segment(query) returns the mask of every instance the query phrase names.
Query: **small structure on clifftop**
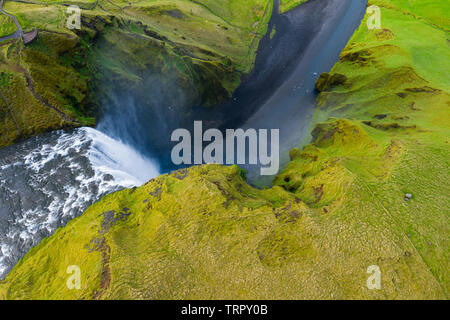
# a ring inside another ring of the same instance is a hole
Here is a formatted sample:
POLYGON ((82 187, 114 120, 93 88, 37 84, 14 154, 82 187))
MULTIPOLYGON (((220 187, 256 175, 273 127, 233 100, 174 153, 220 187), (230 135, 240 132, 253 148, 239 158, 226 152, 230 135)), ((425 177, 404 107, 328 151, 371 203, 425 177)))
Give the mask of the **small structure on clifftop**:
POLYGON ((25 45, 26 45, 32 42, 38 35, 38 29, 36 28, 30 32, 24 33, 22 36, 23 41, 25 45))

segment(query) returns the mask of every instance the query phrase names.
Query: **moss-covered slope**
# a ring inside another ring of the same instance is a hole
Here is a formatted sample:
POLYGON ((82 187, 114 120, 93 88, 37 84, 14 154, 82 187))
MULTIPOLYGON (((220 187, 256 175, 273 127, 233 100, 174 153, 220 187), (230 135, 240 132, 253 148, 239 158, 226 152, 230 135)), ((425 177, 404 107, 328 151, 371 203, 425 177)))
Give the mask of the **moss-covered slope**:
POLYGON ((313 133, 313 142, 302 150, 292 149, 290 163, 275 181, 273 189, 255 190, 245 183, 239 168, 211 165, 196 167, 160 177, 139 188, 109 195, 28 253, 0 285, 0 297, 7 299, 32 298, 108 299, 121 298, 162 299, 229 298, 300 299, 305 298, 448 299, 450 178, 448 169, 450 164, 448 109, 450 105, 448 82, 448 22, 435 12, 449 12, 448 1, 374 1, 370 3, 380 5, 382 14, 382 30, 368 30, 364 21, 343 52, 340 60, 329 74, 323 74, 316 85, 321 91, 313 133), (78 265, 82 271, 81 290, 69 290, 66 286, 68 265, 78 265), (380 266, 382 286, 381 290, 368 290, 366 269, 372 265, 380 266), (412 195, 411 201, 404 200, 407 193, 412 195))
MULTIPOLYGON (((0 42, 0 72, 4 73, 0 88, 0 147, 4 146, 38 133, 68 126, 93 125, 100 106, 117 85, 146 92, 145 80, 149 74, 172 80, 162 88, 169 91, 175 84, 187 93, 185 104, 211 106, 228 98, 239 84, 241 75, 251 71, 260 37, 265 34, 272 9, 272 2, 268 0, 234 1, 229 0, 220 2, 204 0, 194 1, 181 0, 165 1, 99 1, 95 7, 95 1, 68 1, 56 4, 52 1, 17 1, 7 0, 3 9, 16 16, 25 32, 37 27, 40 32, 37 40, 26 46, 16 40, 0 42), (69 4, 81 5, 81 30, 69 30, 65 24, 70 15, 66 11, 69 4)), ((1 22, 0 36, 15 32, 15 27, 6 16, 0 16, 1 22)))

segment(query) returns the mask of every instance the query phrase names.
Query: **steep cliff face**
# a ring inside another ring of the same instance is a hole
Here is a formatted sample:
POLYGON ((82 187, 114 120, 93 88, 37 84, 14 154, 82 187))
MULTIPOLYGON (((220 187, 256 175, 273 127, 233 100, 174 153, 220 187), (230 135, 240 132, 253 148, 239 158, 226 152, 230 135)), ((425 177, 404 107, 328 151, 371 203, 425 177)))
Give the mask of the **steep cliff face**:
MULTIPOLYGON (((134 88, 130 93, 148 100, 149 79, 155 82, 168 99, 166 107, 176 105, 185 115, 194 106, 213 106, 230 97, 240 82, 241 75, 251 70, 260 37, 265 33, 272 9, 271 0, 255 0, 242 2, 226 1, 219 6, 210 0, 198 1, 147 1, 131 4, 119 1, 107 1, 96 6, 86 3, 86 10, 81 10, 81 29, 68 30, 66 23, 71 14, 66 12, 66 6, 47 3, 6 2, 5 9, 16 16, 24 29, 38 28, 40 32, 37 40, 26 46, 14 39, 0 43, 0 68, 2 72, 0 108, 0 146, 4 146, 38 133, 60 128, 95 124, 95 118, 101 111, 100 106, 108 103, 117 88, 134 88)), ((2 24, 1 35, 8 34, 15 29, 9 20, 2 24)))
POLYGON ((449 21, 443 18, 450 8, 447 1, 424 1, 418 2, 373 0, 381 8, 382 30, 367 30, 365 19, 342 53, 340 60, 331 71, 320 78, 317 87, 320 91, 312 143, 302 150, 291 150, 291 162, 275 180, 272 189, 257 190, 245 183, 243 172, 239 168, 213 165, 195 167, 159 177, 139 188, 127 190, 109 195, 29 252, 0 285, 0 298, 106 299, 123 298, 152 299, 246 299, 360 298, 365 299, 448 299, 449 281, 448 276, 449 186, 448 109, 450 102, 446 61, 449 61, 448 39, 449 21), (76 264, 81 270, 81 290, 66 290, 67 268, 76 264), (381 273, 381 290, 370 290, 367 286, 368 266, 379 266, 381 273))

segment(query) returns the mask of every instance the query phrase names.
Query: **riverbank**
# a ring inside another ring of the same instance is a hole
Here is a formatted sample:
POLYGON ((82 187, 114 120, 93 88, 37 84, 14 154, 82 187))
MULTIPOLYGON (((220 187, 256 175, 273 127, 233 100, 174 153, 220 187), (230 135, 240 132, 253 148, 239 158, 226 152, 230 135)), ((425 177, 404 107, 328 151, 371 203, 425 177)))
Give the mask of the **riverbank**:
POLYGON ((310 0, 280 0, 280 13, 285 13, 306 2, 310 0))

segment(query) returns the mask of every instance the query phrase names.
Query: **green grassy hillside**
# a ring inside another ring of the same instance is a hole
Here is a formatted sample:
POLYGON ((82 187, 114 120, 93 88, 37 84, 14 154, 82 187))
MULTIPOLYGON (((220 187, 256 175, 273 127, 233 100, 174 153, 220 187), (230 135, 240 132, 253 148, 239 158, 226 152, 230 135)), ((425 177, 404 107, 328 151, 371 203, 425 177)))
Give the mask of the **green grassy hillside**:
POLYGON ((16 31, 16 27, 13 20, 9 17, 4 15, 1 15, 0 18, 0 37, 12 34, 13 33, 16 31))
MULTIPOLYGON (((10 79, 0 87, 0 147, 4 146, 38 133, 68 126, 93 125, 103 95, 107 96, 113 88, 108 87, 108 81, 118 83, 145 91, 144 70, 164 79, 168 72, 175 81, 182 84, 190 95, 185 99, 193 104, 208 106, 216 104, 228 98, 239 84, 241 75, 249 72, 252 68, 260 38, 267 32, 267 24, 272 12, 272 1, 266 0, 236 1, 232 0, 220 1, 199 0, 145 1, 100 0, 95 8, 94 1, 69 1, 62 2, 50 0, 16 2, 12 0, 6 0, 4 9, 17 17, 24 30, 39 29, 38 39, 31 44, 26 46, 16 40, 0 42, 0 72, 7 72, 10 79), (81 12, 81 30, 69 30, 66 25, 69 15, 66 11, 69 4, 75 4, 86 9, 81 12)), ((13 33, 16 28, 6 16, 0 16, 1 22, 0 36, 13 33)))
POLYGON ((447 21, 440 14, 450 9, 447 1, 374 1, 370 2, 381 7, 383 29, 368 31, 365 19, 342 53, 340 60, 329 74, 322 74, 317 84, 319 105, 315 116, 312 143, 304 148, 291 150, 291 162, 275 180, 272 189, 257 190, 246 184, 239 168, 210 165, 195 167, 159 177, 139 188, 121 191, 108 196, 30 251, 0 285, 0 297, 7 299, 30 298, 107 299, 135 298, 140 299, 306 299, 449 299, 449 180, 449 117, 449 30, 447 21), (66 286, 68 265, 79 265, 82 274, 80 290, 69 290, 66 286), (380 266, 382 286, 381 290, 368 290, 366 269, 372 265, 380 266), (411 201, 404 200, 407 193, 413 194, 411 201))

